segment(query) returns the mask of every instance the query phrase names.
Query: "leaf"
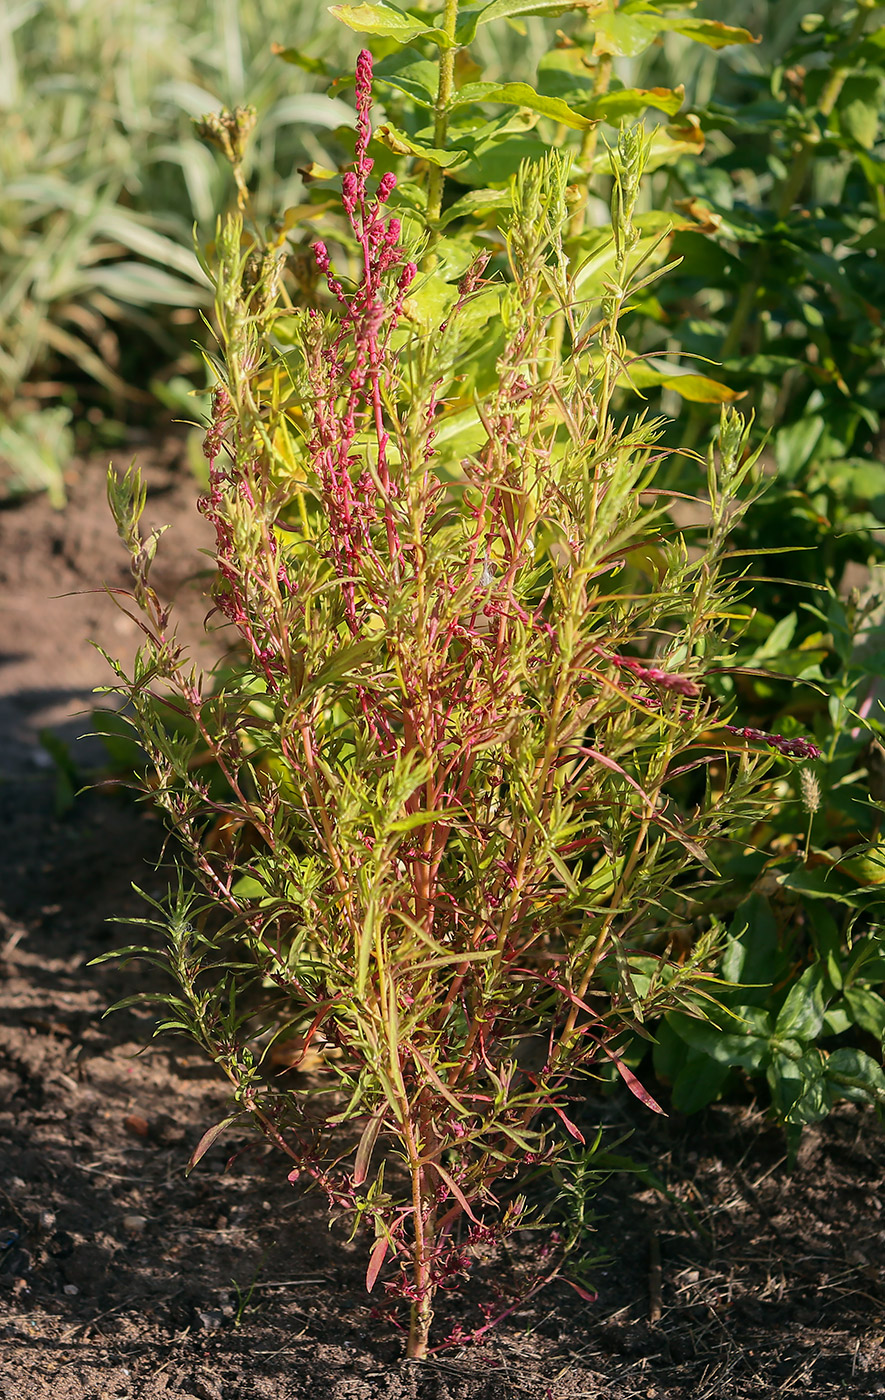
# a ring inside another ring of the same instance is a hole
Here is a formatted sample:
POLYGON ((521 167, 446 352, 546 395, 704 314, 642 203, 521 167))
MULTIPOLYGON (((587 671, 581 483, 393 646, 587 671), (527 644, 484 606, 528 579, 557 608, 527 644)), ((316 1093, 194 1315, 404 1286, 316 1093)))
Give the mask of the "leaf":
POLYGON ((728 25, 717 21, 691 18, 679 18, 667 21, 667 28, 692 40, 717 49, 732 45, 757 44, 760 40, 752 35, 747 29, 728 25))
POLYGON ((636 115, 650 107, 675 116, 683 104, 685 94, 684 85, 674 89, 659 87, 651 89, 625 88, 596 96, 586 102, 586 115, 614 124, 626 117, 636 115))
POLYGON ((386 1111, 386 1107, 377 1111, 369 1120, 361 1136, 357 1149, 352 1180, 355 1188, 363 1185, 367 1177, 371 1159, 380 1131, 386 1111))
POLYGON ((778 1015, 774 1033, 779 1037, 789 1036, 804 1041, 814 1040, 822 1028, 825 1009, 823 990, 824 970, 821 964, 815 963, 805 971, 791 989, 778 1015))
POLYGON ((849 1048, 842 1048, 831 1053, 826 1061, 825 1074, 840 1097, 856 1101, 871 1100, 880 1104, 885 1103, 885 1074, 880 1066, 865 1052, 849 1048))
POLYGON ((297 66, 307 72, 321 76, 331 76, 333 72, 324 60, 310 57, 297 49, 276 43, 271 43, 271 53, 290 65, 297 66))
POLYGON ((736 391, 719 382, 698 374, 666 374, 641 361, 628 362, 628 374, 621 376, 618 382, 623 387, 634 387, 638 389, 655 386, 671 390, 686 401, 700 403, 732 403, 746 396, 746 391, 736 391))
POLYGON ((431 60, 415 59, 411 52, 398 51, 375 65, 373 75, 375 81, 388 85, 406 93, 422 108, 431 109, 436 101, 438 81, 438 65, 431 60))
POLYGON ((366 1286, 367 1292, 371 1293, 387 1254, 389 1246, 388 1238, 382 1234, 376 1241, 372 1249, 366 1275, 366 1286))
POLYGON ((721 967, 722 976, 728 981, 746 987, 758 988, 763 993, 785 973, 787 964, 779 943, 777 923, 768 900, 758 892, 754 892, 738 906, 730 927, 721 967))
POLYGON ((683 17, 668 18, 640 1, 610 11, 595 22, 594 54, 627 57, 636 57, 645 51, 661 33, 677 32, 691 40, 717 49, 736 44, 753 44, 758 42, 748 30, 716 21, 683 17))
POLYGON ((724 1030, 712 1021, 699 1019, 682 1012, 671 1012, 666 1021, 687 1044, 719 1064, 729 1067, 743 1068, 751 1072, 759 1072, 769 1055, 769 1041, 772 1029, 769 1015, 757 1007, 736 1007, 733 1012, 736 1028, 743 1021, 747 1027, 745 1034, 724 1030))
POLYGON ((643 53, 667 26, 665 20, 656 13, 632 13, 626 8, 618 10, 611 10, 594 23, 595 39, 593 53, 597 56, 635 57, 643 53))
POLYGON ((607 4, 608 0, 492 0, 492 3, 480 8, 466 9, 461 12, 463 28, 459 30, 458 43, 469 43, 478 27, 500 19, 512 20, 530 16, 555 17, 570 12, 580 10, 593 14, 607 4))
POLYGON ((881 1041, 885 1035, 885 1000, 878 994, 865 987, 852 986, 844 990, 844 1002, 847 1006, 855 1024, 881 1041))
POLYGON ((647 1107, 653 1111, 663 1116, 667 1116, 664 1110, 644 1087, 638 1079, 619 1056, 603 1045, 602 1048, 635 1097, 647 1107))
POLYGON ((224 1119, 207 1130, 200 1139, 186 1166, 186 1175, 190 1172, 202 1158, 213 1144, 229 1126, 246 1115, 239 1113, 224 1119))
POLYGON ((388 5, 380 4, 362 4, 357 6, 349 5, 334 5, 329 8, 332 15, 355 31, 393 39, 404 46, 421 37, 435 41, 441 48, 452 48, 452 41, 443 29, 429 26, 425 23, 388 5))
POLYGON ((711 1103, 718 1097, 729 1075, 729 1066, 715 1061, 704 1055, 697 1053, 690 1057, 674 1082, 672 1094, 673 1107, 682 1113, 689 1114, 697 1112, 711 1103))
POLYGON ((490 102, 526 108, 541 115, 550 117, 566 127, 578 130, 590 130, 595 124, 595 120, 579 114, 561 99, 540 94, 527 83, 513 82, 504 84, 488 83, 470 83, 461 88, 454 96, 450 104, 452 108, 477 102, 490 102))
POLYGON ((438 223, 441 230, 457 219, 464 217, 481 216, 496 210, 509 210, 512 206, 512 194, 510 190, 475 189, 468 192, 445 210, 438 223))
POLYGON ((583 1145, 586 1145, 586 1139, 582 1133, 561 1108, 554 1102, 548 1101, 548 1107, 554 1111, 564 1124, 567 1130, 572 1137, 583 1145))
POLYGON ((793 1124, 809 1124, 819 1121, 827 1115, 832 1103, 833 1094, 825 1076, 826 1061, 822 1053, 815 1048, 797 1057, 775 1054, 767 1073, 767 1077, 775 1110, 787 1122, 793 1124))
POLYGON ((431 1159, 426 1163, 435 1169, 442 1179, 452 1192, 464 1212, 477 1224, 481 1224, 471 1207, 461 1189, 448 1172, 438 1161, 431 1159))
POLYGON ((412 155, 442 169, 453 170, 465 164, 469 155, 463 150, 434 148, 417 141, 406 133, 387 122, 376 129, 374 137, 397 155, 412 155))

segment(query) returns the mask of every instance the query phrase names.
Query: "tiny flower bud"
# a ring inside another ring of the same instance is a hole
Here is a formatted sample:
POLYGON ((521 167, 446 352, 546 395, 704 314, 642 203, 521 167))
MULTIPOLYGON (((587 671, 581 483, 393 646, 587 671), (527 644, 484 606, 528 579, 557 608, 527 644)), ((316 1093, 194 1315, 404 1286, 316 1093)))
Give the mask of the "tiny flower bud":
POLYGON ((397 182, 396 176, 391 172, 387 172, 380 179, 377 195, 380 203, 385 203, 396 186, 397 182))

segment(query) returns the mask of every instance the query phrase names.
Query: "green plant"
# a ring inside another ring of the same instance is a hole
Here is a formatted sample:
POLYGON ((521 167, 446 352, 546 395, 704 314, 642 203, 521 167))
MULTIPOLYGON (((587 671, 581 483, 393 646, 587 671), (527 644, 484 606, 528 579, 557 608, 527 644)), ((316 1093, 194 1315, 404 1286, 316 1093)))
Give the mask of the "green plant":
MULTIPOLYGON (((282 284, 280 249, 245 238, 239 217, 220 228, 213 268, 218 335, 205 513, 216 529, 215 607, 239 641, 241 662, 213 689, 189 666, 148 576, 159 538, 139 532, 145 491, 134 474, 109 477, 109 500, 131 560, 144 641, 131 679, 115 668, 154 773, 149 788, 186 851, 186 873, 156 920, 166 950, 126 949, 123 956, 152 956, 177 982, 159 1029, 193 1036, 229 1076, 238 1106, 332 1202, 374 1236, 366 1279, 410 1303, 409 1355, 426 1354, 436 1295, 469 1269, 473 1248, 525 1223, 526 1205, 511 1183, 520 1166, 568 1160, 563 1143, 585 1141, 570 1104, 576 1078, 610 1062, 644 1104, 657 1108, 619 1053, 635 1026, 710 992, 716 921, 682 962, 670 954, 698 908, 713 846, 757 811, 774 757, 817 757, 813 743, 733 726, 702 689, 733 651, 723 628, 734 587, 722 576, 730 531, 746 507, 755 463, 740 416, 726 411, 708 465, 710 530, 696 555, 667 527, 656 493, 659 424, 617 416, 612 402, 626 361, 620 320, 647 283, 655 250, 635 221, 642 169, 656 141, 627 127, 606 156, 612 187, 607 276, 590 305, 580 243, 566 251, 580 201, 569 196, 567 159, 530 141, 499 202, 508 277, 493 278, 471 216, 450 244, 444 236, 444 142, 466 142, 478 160, 476 114, 449 128, 454 53, 476 19, 448 2, 439 27, 386 8, 381 20, 441 50, 427 183, 398 179, 370 156, 371 59, 365 50, 356 64, 356 160, 340 181, 343 217, 329 223, 353 276, 338 271, 325 240, 312 249, 329 300, 293 308, 282 284), (334 1050, 310 1092, 267 1078, 268 1046, 295 1033, 334 1050), (702 773, 719 755, 722 779, 682 798, 685 779, 702 773), (194 755, 213 758, 214 781, 194 755)), ((232 1119, 206 1132, 195 1162, 232 1119)))

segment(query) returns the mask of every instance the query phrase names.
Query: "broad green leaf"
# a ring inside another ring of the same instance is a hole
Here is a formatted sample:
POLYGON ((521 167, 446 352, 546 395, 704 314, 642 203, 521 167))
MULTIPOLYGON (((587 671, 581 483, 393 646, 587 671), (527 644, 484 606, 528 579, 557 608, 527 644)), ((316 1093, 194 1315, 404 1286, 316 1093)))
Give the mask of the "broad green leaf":
POLYGON ((882 898, 881 890, 859 888, 857 880, 848 871, 844 872, 838 866, 819 866, 807 867, 802 864, 778 877, 779 884, 784 888, 811 898, 828 899, 856 909, 881 906, 882 898))
POLYGON ((492 102, 526 108, 541 115, 549 117, 569 128, 579 130, 587 130, 595 124, 593 119, 580 115, 561 99, 540 94, 528 84, 519 82, 503 84, 475 82, 467 84, 454 94, 450 107, 456 107, 477 102, 492 102))
POLYGON ((628 363, 628 374, 621 376, 618 382, 623 387, 633 387, 640 389, 653 386, 669 389, 687 401, 701 403, 731 403, 745 396, 744 391, 736 391, 721 383, 704 376, 691 373, 685 374, 664 374, 639 360, 628 363))
POLYGON ((676 1032, 670 1024, 669 1015, 655 1029, 655 1042, 653 1052, 653 1063, 656 1076, 664 1083, 673 1084, 692 1053, 687 1043, 676 1032))
POLYGON ((775 1032, 778 1037, 788 1036, 807 1041, 815 1039, 821 1030, 825 1009, 823 990, 824 970, 820 964, 816 963, 805 971, 791 989, 778 1015, 775 1032))
POLYGON ((881 1041, 885 1035, 885 1000, 881 996, 865 987, 854 986, 845 989, 844 999, 853 1020, 858 1026, 881 1041))
POLYGON ((479 189, 470 191, 459 199, 444 212, 439 222, 439 227, 444 228, 459 218, 474 216, 481 216, 493 211, 510 209, 512 205, 512 193, 508 190, 479 189))
POLYGON ((826 1060, 821 1051, 813 1049, 796 1058, 776 1053, 766 1073, 775 1111, 786 1121, 792 1124, 808 1124, 821 1121, 829 1112, 834 1096, 826 1075, 826 1060))
POLYGON ((677 1077, 673 1086, 672 1097, 673 1107, 686 1114, 697 1112, 715 1100, 724 1086, 730 1071, 728 1064, 718 1063, 705 1055, 691 1056, 677 1077))
POLYGON ((843 1048, 832 1052, 826 1063, 826 1075, 838 1096, 856 1101, 873 1101, 881 1104, 885 1103, 885 1075, 880 1065, 864 1052, 849 1048, 843 1048))
POLYGON ((596 96, 583 105, 587 116, 614 124, 627 117, 636 115, 650 107, 672 116, 678 113, 684 101, 685 91, 683 85, 674 89, 662 87, 649 89, 625 88, 596 96))
POLYGON ((595 35, 594 54, 627 57, 635 57, 644 52, 661 33, 676 32, 692 40, 718 49, 733 44, 744 44, 757 42, 748 30, 714 21, 679 17, 669 18, 641 3, 628 4, 616 10, 611 10, 595 22, 595 35))
POLYGON ((655 13, 631 12, 626 9, 611 10, 594 21, 595 37, 593 53, 598 56, 635 57, 643 53, 667 26, 666 19, 655 13))
POLYGON ((753 1071, 761 1070, 769 1056, 769 1042, 772 1028, 769 1015, 759 1008, 747 1006, 734 1009, 733 1016, 728 1017, 724 1029, 710 1021, 698 1019, 681 1012, 672 1012, 667 1019, 673 1030, 688 1044, 721 1065, 738 1067, 753 1071), (747 1027, 746 1033, 739 1032, 742 1024, 747 1027))
POLYGON ((841 92, 837 106, 837 117, 842 132, 866 151, 870 151, 876 146, 882 114, 882 80, 880 76, 869 74, 855 74, 847 78, 841 92))
POLYGON ((785 971, 785 960, 779 944, 777 923, 767 898, 755 891, 737 908, 731 924, 721 967, 722 976, 731 982, 745 986, 761 986, 766 989, 785 971))
POLYGON ((389 124, 385 124, 376 129, 375 138, 395 153, 401 155, 412 155, 443 169, 453 170, 465 164, 468 158, 467 153, 461 150, 446 150, 425 145, 408 136, 408 134, 389 124))
POLYGON ((439 69, 437 64, 429 60, 414 59, 411 55, 399 51, 378 62, 374 68, 374 79, 406 93, 423 109, 432 108, 436 102, 439 69), (404 61, 408 57, 413 61, 404 61))
POLYGON ((362 4, 357 6, 349 5, 334 5, 329 8, 332 15, 356 31, 393 39, 401 44, 405 45, 420 37, 432 40, 441 48, 451 48, 453 43, 443 29, 429 26, 424 22, 386 4, 362 4))

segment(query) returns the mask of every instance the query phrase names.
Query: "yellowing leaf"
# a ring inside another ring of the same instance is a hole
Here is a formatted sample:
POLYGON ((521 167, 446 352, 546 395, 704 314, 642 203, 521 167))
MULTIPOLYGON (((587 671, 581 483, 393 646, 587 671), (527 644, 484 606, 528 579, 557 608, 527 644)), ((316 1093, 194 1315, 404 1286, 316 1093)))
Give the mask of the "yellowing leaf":
POLYGON ((659 387, 671 390, 687 401, 699 403, 730 403, 744 397, 746 393, 736 391, 717 381, 699 374, 669 374, 657 370, 641 361, 628 364, 629 379, 622 376, 619 382, 622 388, 631 383, 634 388, 659 387))
POLYGON ((334 5, 329 8, 331 14, 356 31, 394 39, 404 45, 419 37, 431 39, 442 48, 452 48, 452 41, 443 29, 435 28, 391 6, 378 4, 362 4, 357 6, 349 5, 334 5))

